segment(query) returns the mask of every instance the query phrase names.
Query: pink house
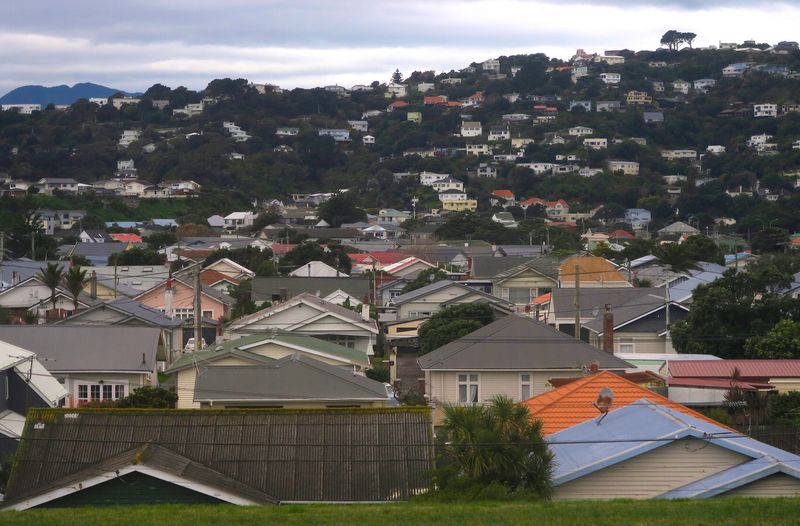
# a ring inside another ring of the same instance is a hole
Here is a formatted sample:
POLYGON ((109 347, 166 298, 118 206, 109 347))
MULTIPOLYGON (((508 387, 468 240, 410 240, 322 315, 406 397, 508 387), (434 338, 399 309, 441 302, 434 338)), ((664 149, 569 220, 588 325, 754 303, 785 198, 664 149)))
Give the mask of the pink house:
MULTIPOLYGON (((177 278, 171 278, 142 293, 134 299, 150 307, 161 310, 171 317, 181 319, 194 318, 194 286, 188 282, 177 278)), ((230 297, 208 286, 202 286, 201 299, 202 317, 219 321, 229 315, 233 301, 230 297)))

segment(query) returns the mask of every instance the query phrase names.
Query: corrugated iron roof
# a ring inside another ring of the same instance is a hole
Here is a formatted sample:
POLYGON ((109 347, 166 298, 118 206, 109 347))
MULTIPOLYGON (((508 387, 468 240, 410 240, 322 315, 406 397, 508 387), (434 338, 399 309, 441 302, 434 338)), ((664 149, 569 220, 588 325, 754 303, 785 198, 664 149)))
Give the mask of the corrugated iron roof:
POLYGON ((741 378, 777 378, 800 377, 800 360, 785 359, 785 360, 696 360, 691 361, 671 360, 668 365, 669 377, 728 378, 732 376, 734 369, 738 369, 741 378))
POLYGON ((281 501, 382 501, 403 500, 428 489, 429 471, 434 465, 430 410, 426 408, 385 408, 379 409, 270 410, 140 410, 34 409, 30 412, 6 494, 7 502, 18 502, 52 489, 76 484, 75 475, 123 457, 121 463, 130 466, 138 461, 136 450, 145 447, 158 447, 197 466, 217 472, 232 483, 218 482, 223 488, 235 494, 242 494, 238 484, 281 501))

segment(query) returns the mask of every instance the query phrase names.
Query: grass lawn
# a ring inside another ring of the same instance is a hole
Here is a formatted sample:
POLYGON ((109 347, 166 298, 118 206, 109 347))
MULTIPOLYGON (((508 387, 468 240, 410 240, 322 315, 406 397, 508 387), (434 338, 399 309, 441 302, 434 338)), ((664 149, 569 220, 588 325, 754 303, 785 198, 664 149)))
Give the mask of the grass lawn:
POLYGON ((285 525, 373 525, 388 526, 396 524, 421 525, 462 524, 473 526, 491 526, 523 524, 588 526, 593 525, 625 526, 630 525, 708 525, 712 526, 735 525, 787 525, 800 523, 800 499, 750 499, 720 498, 709 500, 681 501, 642 501, 527 503, 514 502, 448 503, 404 503, 373 505, 285 505, 272 507, 196 506, 148 506, 43 510, 17 512, 0 512, 0 523, 5 526, 22 525, 52 525, 63 526, 97 524, 146 526, 188 524, 192 526, 276 524, 285 525))

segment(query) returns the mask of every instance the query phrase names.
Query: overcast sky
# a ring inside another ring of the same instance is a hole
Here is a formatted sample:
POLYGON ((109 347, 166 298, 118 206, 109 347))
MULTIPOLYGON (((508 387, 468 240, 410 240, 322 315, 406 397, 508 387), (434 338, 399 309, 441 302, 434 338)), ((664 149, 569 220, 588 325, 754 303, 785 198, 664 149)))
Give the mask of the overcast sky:
POLYGON ((698 0, 609 0, 592 2, 513 0, 145 0, 111 2, 96 0, 1 0, 4 7, 0 23, 0 94, 25 84, 55 85, 89 81, 128 91, 141 91, 156 83, 202 89, 213 78, 233 77, 277 84, 285 88, 387 81, 396 67, 407 75, 414 70, 448 71, 499 55, 542 52, 552 57, 569 58, 578 47, 596 53, 608 49, 655 49, 666 29, 696 32, 695 46, 716 45, 720 42, 799 40, 800 0, 781 2, 698 0))

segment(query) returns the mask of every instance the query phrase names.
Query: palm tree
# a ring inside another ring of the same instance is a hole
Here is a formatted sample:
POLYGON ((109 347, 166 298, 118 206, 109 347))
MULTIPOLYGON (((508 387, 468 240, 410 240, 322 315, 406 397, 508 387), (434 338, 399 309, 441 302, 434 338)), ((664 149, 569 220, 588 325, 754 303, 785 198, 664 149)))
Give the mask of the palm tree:
POLYGON ((652 253, 662 265, 669 266, 673 272, 682 272, 697 268, 696 262, 692 258, 687 252, 683 246, 676 244, 664 244, 654 248, 652 253))
POLYGON ((86 270, 82 270, 80 266, 75 266, 70 268, 68 272, 63 277, 63 285, 71 294, 73 299, 74 309, 77 313, 78 307, 78 297, 83 291, 86 280, 86 270))
POLYGON ((46 268, 41 269, 37 275, 38 279, 51 290, 51 296, 50 300, 52 303, 54 309, 56 309, 56 292, 64 277, 64 272, 61 266, 57 263, 47 263, 46 268))
POLYGON ((455 464, 461 477, 469 478, 481 485, 496 483, 504 484, 511 492, 520 489, 529 490, 545 498, 551 493, 552 454, 542 436, 540 420, 531 420, 527 407, 504 396, 495 396, 488 405, 447 405, 443 407, 445 417, 443 427, 445 435, 444 464, 450 463, 455 464))

